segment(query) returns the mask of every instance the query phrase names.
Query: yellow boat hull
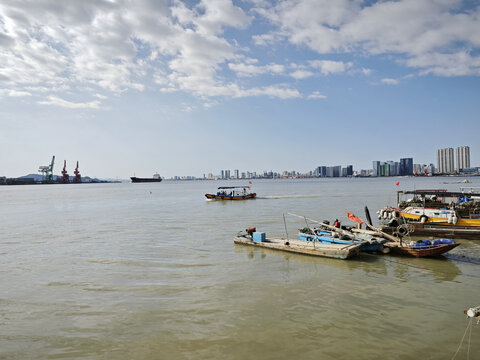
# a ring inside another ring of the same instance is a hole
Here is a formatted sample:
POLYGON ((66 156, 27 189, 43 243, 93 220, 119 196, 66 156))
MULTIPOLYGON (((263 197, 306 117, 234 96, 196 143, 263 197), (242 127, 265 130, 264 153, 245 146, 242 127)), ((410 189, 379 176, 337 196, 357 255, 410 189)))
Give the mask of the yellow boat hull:
POLYGON ((402 215, 405 219, 412 220, 422 222, 428 224, 433 224, 445 226, 458 227, 480 227, 480 219, 467 219, 459 218, 455 224, 449 223, 447 219, 443 218, 433 217, 428 217, 424 215, 418 215, 410 214, 402 211, 402 215), (426 221, 422 221, 422 217, 426 217, 426 221))

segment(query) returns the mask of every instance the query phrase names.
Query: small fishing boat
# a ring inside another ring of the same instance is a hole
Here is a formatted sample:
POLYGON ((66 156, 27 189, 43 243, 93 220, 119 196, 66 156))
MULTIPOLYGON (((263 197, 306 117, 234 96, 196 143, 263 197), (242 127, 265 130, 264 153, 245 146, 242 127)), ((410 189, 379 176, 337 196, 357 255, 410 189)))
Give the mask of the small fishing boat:
POLYGON ((287 214, 300 218, 303 218, 307 224, 307 228, 299 229, 299 239, 303 241, 310 241, 328 244, 356 245, 360 245, 360 251, 367 252, 375 252, 380 251, 382 252, 389 251, 384 249, 383 244, 387 241, 385 238, 372 235, 365 235, 359 236, 352 231, 352 228, 340 227, 340 223, 336 220, 336 226, 332 226, 328 221, 321 222, 291 213, 287 214), (318 227, 312 228, 308 226, 307 220, 314 223, 318 224, 318 227))
POLYGON ((205 198, 213 200, 241 200, 252 199, 256 197, 256 193, 250 193, 250 186, 224 186, 222 187, 218 187, 216 194, 205 194, 205 198))
POLYGON ((421 257, 433 257, 441 255, 451 250, 460 245, 459 243, 455 243, 453 239, 439 239, 433 240, 423 239, 425 240, 411 241, 401 241, 400 243, 392 242, 388 242, 384 245, 390 249, 392 254, 404 255, 408 256, 421 257))
POLYGON ((239 233, 234 239, 235 244, 252 246, 256 247, 282 251, 299 254, 314 256, 326 257, 340 259, 348 259, 359 254, 361 245, 357 244, 352 244, 348 245, 329 243, 321 243, 290 239, 270 238, 266 238, 265 233, 259 233, 255 232, 251 235, 247 233, 239 233))
POLYGON ((329 231, 316 228, 312 229, 304 228, 299 233, 299 239, 305 241, 314 241, 324 243, 329 243, 347 245, 351 245, 356 244, 361 245, 360 251, 367 252, 373 252, 382 251, 383 245, 387 240, 383 238, 367 237, 361 238, 352 234, 339 234, 333 231, 329 231))
POLYGON ((359 237, 366 236, 381 236, 388 240, 384 244, 385 247, 389 249, 392 254, 420 257, 433 257, 441 255, 451 250, 460 245, 459 243, 455 243, 454 239, 439 239, 431 240, 427 239, 419 240, 405 240, 400 237, 388 234, 383 231, 360 219, 348 211, 347 214, 348 218, 357 223, 366 225, 367 229, 352 229, 359 237))

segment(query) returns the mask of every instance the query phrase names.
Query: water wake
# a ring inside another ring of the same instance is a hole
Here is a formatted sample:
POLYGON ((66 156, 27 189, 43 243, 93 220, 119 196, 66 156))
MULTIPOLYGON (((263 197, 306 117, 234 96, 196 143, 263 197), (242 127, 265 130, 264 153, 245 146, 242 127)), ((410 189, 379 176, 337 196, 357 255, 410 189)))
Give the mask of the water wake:
POLYGON ((304 194, 302 195, 280 195, 262 196, 258 196, 255 198, 260 199, 279 199, 298 198, 320 198, 330 196, 331 198, 331 195, 313 194, 304 194))

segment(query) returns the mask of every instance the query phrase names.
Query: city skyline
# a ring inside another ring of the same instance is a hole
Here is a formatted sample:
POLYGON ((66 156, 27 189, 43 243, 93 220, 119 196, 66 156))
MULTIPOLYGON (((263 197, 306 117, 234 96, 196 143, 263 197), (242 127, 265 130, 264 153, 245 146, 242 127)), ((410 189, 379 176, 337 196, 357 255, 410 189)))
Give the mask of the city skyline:
MULTIPOLYGON (((316 166, 312 169, 306 169, 298 170, 294 169, 286 170, 273 169, 265 170, 243 170, 232 168, 218 170, 216 173, 211 171, 204 171, 198 174, 183 174, 181 175, 177 174, 167 177, 171 179, 198 179, 207 178, 230 179, 242 178, 247 179, 258 177, 264 178, 269 177, 265 173, 275 174, 275 177, 291 177, 291 174, 285 175, 285 173, 294 173, 294 177, 306 175, 324 177, 339 177, 350 176, 355 174, 365 176, 398 176, 425 173, 450 173, 444 171, 432 162, 425 164, 413 162, 414 158, 400 158, 399 161, 388 160, 384 161, 376 160, 372 161, 373 165, 369 168, 357 168, 353 165, 326 165, 316 166), (389 169, 385 174, 385 169, 382 169, 382 175, 378 175, 378 170, 376 170, 376 165, 381 166, 388 165, 389 169), (333 171, 333 172, 326 175, 326 171, 333 171), (239 174, 251 174, 244 176, 239 176, 239 174), (317 175, 317 171, 322 172, 317 175)), ((455 149, 456 157, 458 163, 459 150, 464 158, 463 163, 470 165, 470 146, 461 146, 455 149)), ((453 148, 446 148, 442 149, 437 149, 437 165, 439 160, 438 156, 439 152, 449 150, 453 156, 454 152, 453 148)), ((104 179, 121 179, 121 177, 111 177, 111 178, 99 176, 104 179)), ((20 176, 34 174, 34 172, 26 172, 20 176)), ((457 165, 450 165, 456 169, 452 173, 458 172, 457 165)), ((4 177, 9 178, 8 174, 0 174, 0 177, 4 177)), ((53 167, 54 176, 56 172, 60 172, 53 167)), ((472 169, 477 167, 472 165, 472 169)), ((46 166, 40 166, 41 169, 46 166)), ((167 178, 165 175, 161 177, 167 178)), ((67 166, 67 173, 69 171, 67 166)))
MULTIPOLYGON (((0 7, 0 176, 16 177, 35 172, 54 155, 69 165, 79 160, 82 173, 101 178, 127 178, 133 175, 149 176, 156 172, 167 178, 180 174, 202 174, 230 167, 258 171, 269 169, 312 169, 321 164, 353 164, 355 169, 368 169, 374 159, 412 158, 419 164, 435 163, 435 150, 447 146, 454 148, 477 142, 480 86, 479 4, 468 1, 386 0, 362 2, 348 0, 339 2, 298 0, 268 1, 247 0, 201 1, 114 1, 66 2, 44 0, 4 2, 0 7)), ((480 148, 472 146, 470 153, 473 163, 480 158, 480 148)))

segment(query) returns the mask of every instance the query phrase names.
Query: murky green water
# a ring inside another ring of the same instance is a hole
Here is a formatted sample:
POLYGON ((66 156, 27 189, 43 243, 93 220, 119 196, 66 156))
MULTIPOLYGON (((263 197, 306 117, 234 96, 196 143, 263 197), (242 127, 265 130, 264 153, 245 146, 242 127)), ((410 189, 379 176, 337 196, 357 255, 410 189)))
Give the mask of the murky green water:
MULTIPOLYGON (((466 240, 444 259, 418 259, 367 255, 357 259, 345 261, 310 257, 233 245, 233 237, 239 231, 253 225, 270 235, 285 236, 282 213, 293 212, 321 220, 337 217, 346 222, 346 209, 363 218, 363 206, 368 205, 372 213, 386 205, 395 203, 397 189, 440 188, 456 189, 461 185, 449 183, 459 178, 402 179, 398 188, 395 184, 399 179, 339 179, 283 181, 254 181, 254 189, 259 195, 259 199, 240 202, 206 202, 203 195, 226 183, 214 182, 163 182, 159 184, 121 184, 28 186, 0 187, 0 359, 411 359, 451 359, 456 352, 468 323, 463 310, 480 304, 480 240, 466 240)), ((475 324, 467 335, 456 359, 478 358, 480 351, 480 325, 475 324)), ((292 238, 303 224, 298 218, 287 217, 287 230, 292 238)), ((471 186, 480 186, 480 179, 475 179, 471 186)))

